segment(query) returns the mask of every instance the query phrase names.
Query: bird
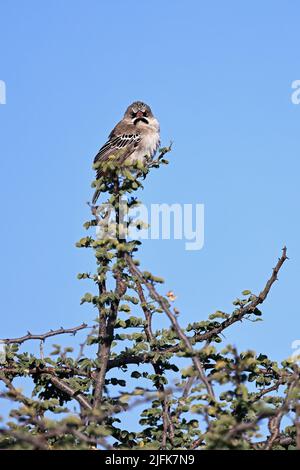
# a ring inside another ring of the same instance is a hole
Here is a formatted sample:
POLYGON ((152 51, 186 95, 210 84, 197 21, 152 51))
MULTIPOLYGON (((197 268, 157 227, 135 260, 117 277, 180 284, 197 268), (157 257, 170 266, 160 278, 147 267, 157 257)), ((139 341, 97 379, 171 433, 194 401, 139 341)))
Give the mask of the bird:
MULTIPOLYGON (((109 135, 107 142, 101 147, 94 159, 94 164, 98 163, 96 178, 99 179, 104 173, 101 163, 105 164, 108 161, 116 162, 121 169, 126 160, 126 163, 133 164, 140 162, 144 165, 153 158, 160 144, 160 124, 153 114, 150 106, 141 101, 136 101, 128 106, 122 119, 114 128, 109 135)), ((93 196, 92 203, 96 203, 101 191, 97 189, 93 196)))

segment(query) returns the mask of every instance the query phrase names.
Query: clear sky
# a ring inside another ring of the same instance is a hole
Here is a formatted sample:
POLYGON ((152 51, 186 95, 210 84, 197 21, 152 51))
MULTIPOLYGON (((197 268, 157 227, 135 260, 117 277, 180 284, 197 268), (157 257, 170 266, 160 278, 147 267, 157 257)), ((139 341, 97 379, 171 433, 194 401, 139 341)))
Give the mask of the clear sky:
POLYGON ((93 157, 130 102, 137 99, 150 103, 161 124, 162 144, 174 141, 170 165, 152 173, 141 196, 146 203, 205 203, 205 244, 201 251, 185 251, 184 241, 149 240, 144 244, 140 257, 144 268, 166 279, 165 291, 172 289, 177 296, 182 324, 203 319, 217 309, 230 311, 232 302, 245 288, 257 293, 263 287, 285 243, 290 257, 263 308, 264 322, 238 324, 226 333, 226 342, 234 343, 241 349, 256 349, 280 360, 292 353, 291 342, 300 338, 298 298, 300 245, 299 202, 300 105, 291 103, 292 81, 300 79, 299 28, 300 5, 297 0, 278 1, 272 0, 245 2, 234 0, 208 2, 197 0, 108 1, 90 0, 38 1, 2 0, 0 4, 0 79, 6 82, 6 105, 0 105, 1 271, 1 337, 22 335, 28 330, 40 332, 61 326, 70 327, 93 319, 96 313, 88 306, 79 306, 80 297, 92 287, 76 278, 77 272, 93 268, 91 254, 75 249, 75 241, 85 234, 82 224, 89 216, 86 203, 91 197, 90 183, 94 176, 91 167, 93 157))

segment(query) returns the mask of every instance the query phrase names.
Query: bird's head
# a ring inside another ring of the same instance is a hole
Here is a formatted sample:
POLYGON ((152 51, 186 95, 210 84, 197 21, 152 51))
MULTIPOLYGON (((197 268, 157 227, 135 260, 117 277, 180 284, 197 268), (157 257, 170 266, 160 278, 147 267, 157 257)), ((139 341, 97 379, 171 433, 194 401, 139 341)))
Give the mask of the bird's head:
POLYGON ((147 124, 154 118, 153 114, 150 107, 146 104, 140 101, 135 101, 137 102, 132 103, 127 109, 124 115, 124 118, 129 120, 135 125, 139 123, 139 122, 147 124))

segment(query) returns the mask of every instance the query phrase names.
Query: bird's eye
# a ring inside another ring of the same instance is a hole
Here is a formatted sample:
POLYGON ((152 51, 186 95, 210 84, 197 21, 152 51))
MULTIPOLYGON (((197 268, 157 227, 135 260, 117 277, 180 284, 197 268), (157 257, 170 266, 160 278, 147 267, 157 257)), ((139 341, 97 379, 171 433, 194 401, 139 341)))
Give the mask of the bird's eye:
POLYGON ((144 111, 143 114, 146 118, 148 116, 148 112, 146 111, 144 111))
POLYGON ((136 117, 136 115, 137 113, 133 111, 131 113, 132 118, 136 117))

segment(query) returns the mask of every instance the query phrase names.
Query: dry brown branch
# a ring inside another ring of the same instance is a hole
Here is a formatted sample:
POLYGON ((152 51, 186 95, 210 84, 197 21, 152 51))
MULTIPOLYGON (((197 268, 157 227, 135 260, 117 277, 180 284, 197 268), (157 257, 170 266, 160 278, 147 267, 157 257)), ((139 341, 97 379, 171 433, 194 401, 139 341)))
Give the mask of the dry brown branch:
POLYGON ((81 325, 71 328, 66 329, 62 327, 56 330, 51 330, 45 333, 41 334, 33 334, 29 332, 25 335, 21 337, 17 338, 11 338, 1 339, 0 342, 4 343, 5 344, 21 344, 26 341, 31 340, 38 340, 43 341, 48 338, 51 337, 58 335, 65 334, 72 334, 74 335, 79 331, 90 327, 87 324, 83 323, 81 325))

